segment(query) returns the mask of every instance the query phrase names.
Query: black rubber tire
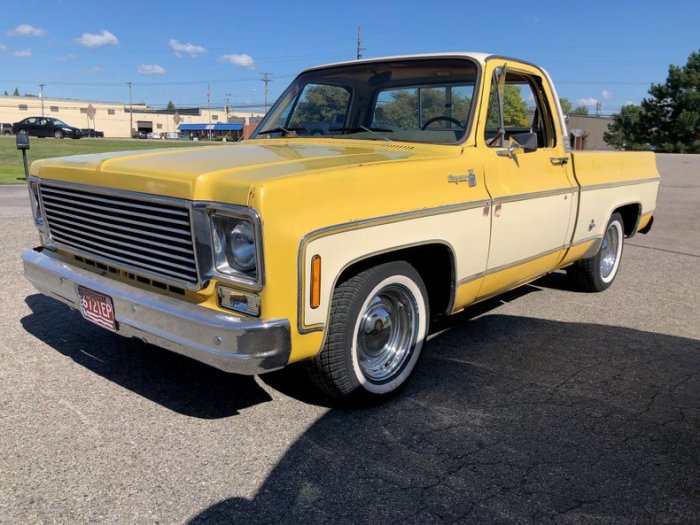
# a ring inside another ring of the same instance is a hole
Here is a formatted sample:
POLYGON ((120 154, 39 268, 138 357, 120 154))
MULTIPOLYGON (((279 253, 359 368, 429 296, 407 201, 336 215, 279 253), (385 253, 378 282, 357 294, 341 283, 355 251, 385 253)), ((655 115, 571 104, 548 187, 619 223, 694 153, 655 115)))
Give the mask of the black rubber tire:
POLYGON ((57 129, 54 133, 54 137, 57 139, 62 139, 64 138, 64 134, 62 131, 58 130, 57 129))
POLYGON ((619 213, 614 212, 605 228, 605 236, 611 227, 616 228, 619 236, 619 252, 611 275, 603 276, 601 272, 601 257, 604 247, 602 242, 598 251, 594 256, 580 260, 567 268, 567 277, 574 288, 586 292, 602 292, 611 286, 615 279, 619 271, 622 256, 624 248, 624 223, 622 217, 619 213))
POLYGON ((377 403, 393 397, 404 387, 416 369, 428 331, 429 319, 429 307, 427 290, 420 275, 413 266, 402 260, 379 265, 356 274, 338 285, 333 294, 330 318, 323 348, 315 358, 307 362, 307 371, 314 384, 327 394, 349 405, 364 405, 377 403), (416 341, 407 354, 403 365, 385 381, 374 383, 362 374, 356 360, 354 340, 356 329, 363 306, 380 286, 392 285, 393 281, 400 280, 406 283, 413 283, 411 293, 417 312, 418 323, 416 341))

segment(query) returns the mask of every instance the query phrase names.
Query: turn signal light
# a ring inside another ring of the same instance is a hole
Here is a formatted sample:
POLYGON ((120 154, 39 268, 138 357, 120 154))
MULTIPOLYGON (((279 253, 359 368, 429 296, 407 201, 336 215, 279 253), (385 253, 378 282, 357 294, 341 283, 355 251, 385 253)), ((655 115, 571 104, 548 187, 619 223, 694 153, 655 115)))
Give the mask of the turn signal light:
POLYGON ((318 308, 320 304, 321 274, 321 257, 318 255, 314 255, 311 261, 311 280, 310 301, 310 305, 312 309, 318 308))

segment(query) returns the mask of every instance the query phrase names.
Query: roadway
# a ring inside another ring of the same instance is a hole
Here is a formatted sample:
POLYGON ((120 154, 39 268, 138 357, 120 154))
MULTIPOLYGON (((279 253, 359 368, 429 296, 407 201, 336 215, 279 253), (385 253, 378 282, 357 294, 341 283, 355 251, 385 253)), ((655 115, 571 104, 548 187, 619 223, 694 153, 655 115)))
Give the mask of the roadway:
POLYGON ((23 278, 19 253, 37 243, 24 187, 0 187, 4 247, 0 264, 0 523, 106 522, 121 523, 461 523, 470 522, 607 523, 698 523, 700 508, 700 156, 657 156, 663 177, 654 229, 648 236, 638 235, 626 245, 619 276, 609 291, 593 295, 568 291, 562 274, 555 274, 463 313, 443 324, 428 345, 416 376, 400 397, 379 407, 360 411, 343 410, 326 402, 308 387, 298 369, 253 378, 227 375, 181 357, 103 331, 60 304, 36 293, 23 278))

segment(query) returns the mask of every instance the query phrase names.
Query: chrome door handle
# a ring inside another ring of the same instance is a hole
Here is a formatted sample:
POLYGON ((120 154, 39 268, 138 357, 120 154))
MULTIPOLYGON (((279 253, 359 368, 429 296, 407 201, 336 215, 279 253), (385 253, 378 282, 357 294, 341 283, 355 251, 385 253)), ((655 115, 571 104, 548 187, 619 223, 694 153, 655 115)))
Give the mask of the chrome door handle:
POLYGON ((565 157, 552 157, 550 158, 550 162, 554 165, 564 165, 568 163, 569 161, 569 157, 563 156, 565 157))

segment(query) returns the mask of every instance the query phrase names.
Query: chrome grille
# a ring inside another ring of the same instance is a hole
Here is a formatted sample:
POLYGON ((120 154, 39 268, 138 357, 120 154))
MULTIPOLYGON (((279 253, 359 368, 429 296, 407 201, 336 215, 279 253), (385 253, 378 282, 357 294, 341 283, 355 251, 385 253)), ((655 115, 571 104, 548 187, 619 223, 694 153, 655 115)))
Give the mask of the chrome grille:
POLYGON ((191 230, 190 209, 169 203, 163 203, 157 200, 141 200, 129 197, 99 193, 88 190, 42 183, 40 187, 40 194, 51 238, 57 244, 71 251, 110 263, 117 267, 151 276, 156 276, 171 282, 198 283, 198 278, 191 230))

